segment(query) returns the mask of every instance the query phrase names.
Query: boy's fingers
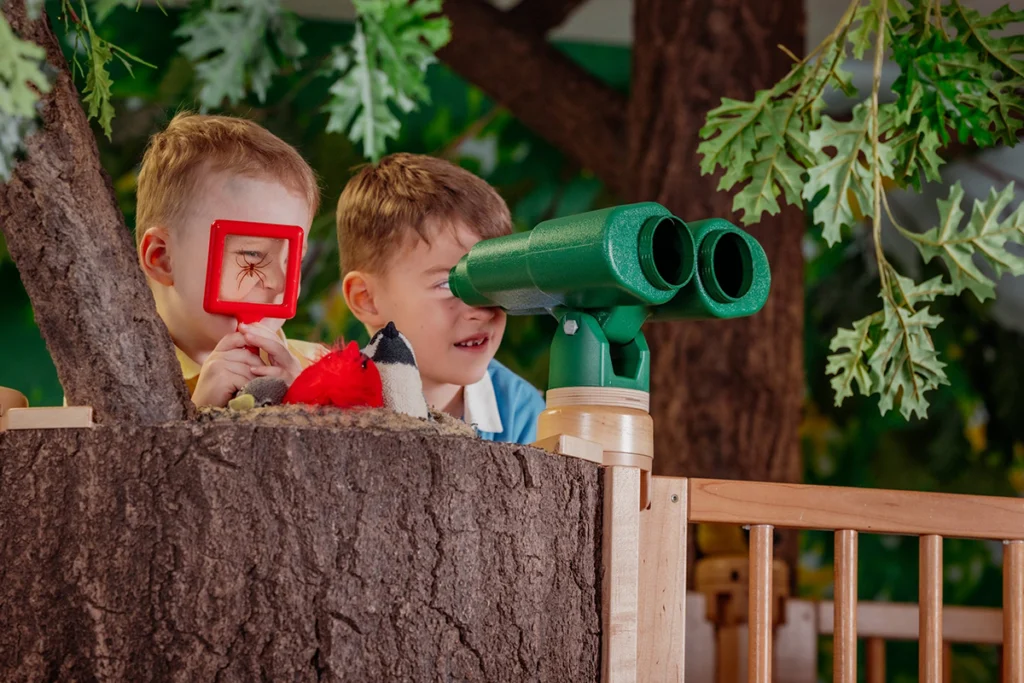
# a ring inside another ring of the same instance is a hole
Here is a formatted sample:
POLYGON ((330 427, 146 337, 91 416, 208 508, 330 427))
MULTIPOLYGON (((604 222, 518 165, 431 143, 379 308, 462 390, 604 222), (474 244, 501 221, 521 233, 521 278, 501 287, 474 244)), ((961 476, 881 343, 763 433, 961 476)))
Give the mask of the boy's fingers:
POLYGON ((271 364, 283 368, 296 375, 300 369, 298 362, 278 337, 256 332, 251 328, 244 333, 248 343, 255 345, 267 352, 271 364))
POLYGON ((285 372, 282 368, 275 366, 260 366, 251 368, 253 375, 260 377, 276 377, 287 380, 285 376, 285 372))
POLYGON ((213 352, 222 351, 226 351, 237 348, 243 348, 246 344, 244 335, 238 332, 234 332, 228 334, 221 338, 221 339, 215 347, 213 352))
POLYGON ((217 362, 221 362, 225 361, 233 363, 240 363, 250 367, 261 367, 264 365, 262 359, 257 355, 244 348, 244 344, 243 347, 220 352, 217 355, 213 360, 217 362))

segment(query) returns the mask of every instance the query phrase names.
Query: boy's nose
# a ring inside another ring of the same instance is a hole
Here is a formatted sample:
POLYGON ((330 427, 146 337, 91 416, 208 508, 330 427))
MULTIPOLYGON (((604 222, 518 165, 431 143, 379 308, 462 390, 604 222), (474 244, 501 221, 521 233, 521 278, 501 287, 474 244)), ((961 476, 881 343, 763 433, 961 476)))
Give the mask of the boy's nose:
POLYGON ((491 320, 501 313, 501 309, 496 307, 488 308, 472 307, 464 304, 467 310, 466 317, 471 320, 487 321, 491 320))

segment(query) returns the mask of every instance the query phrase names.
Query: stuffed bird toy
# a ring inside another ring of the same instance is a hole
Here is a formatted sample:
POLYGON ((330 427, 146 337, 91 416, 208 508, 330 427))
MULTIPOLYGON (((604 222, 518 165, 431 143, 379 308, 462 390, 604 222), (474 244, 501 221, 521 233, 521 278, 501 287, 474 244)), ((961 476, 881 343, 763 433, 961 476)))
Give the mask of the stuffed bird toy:
POLYGON ((422 388, 422 381, 411 345, 405 336, 398 331, 393 322, 389 322, 386 326, 374 334, 367 346, 363 349, 363 353, 373 360, 379 372, 382 385, 384 407, 397 412, 428 420, 429 414, 422 388))
POLYGON ((344 409, 353 408, 376 408, 383 407, 382 383, 381 376, 374 361, 361 351, 355 342, 350 342, 346 347, 334 349, 306 368, 298 375, 283 398, 282 404, 329 405, 344 409))

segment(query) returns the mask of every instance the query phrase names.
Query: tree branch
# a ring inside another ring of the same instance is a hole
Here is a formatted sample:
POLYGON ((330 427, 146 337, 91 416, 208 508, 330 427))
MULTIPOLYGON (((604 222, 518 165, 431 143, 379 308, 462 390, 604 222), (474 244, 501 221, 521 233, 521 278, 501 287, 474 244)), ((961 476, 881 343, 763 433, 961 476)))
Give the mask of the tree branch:
POLYGON ((580 5, 584 4, 588 0, 521 0, 517 5, 506 11, 507 21, 518 29, 543 35, 562 25, 565 21, 580 5))
POLYGON ((512 26, 504 12, 481 0, 445 0, 444 13, 452 22, 452 41, 437 53, 451 68, 507 108, 522 122, 550 143, 558 147, 604 181, 614 191, 624 195, 627 189, 625 122, 626 98, 588 73, 547 42, 542 35, 527 32, 512 26))
POLYGON ((97 422, 121 420, 138 423, 155 423, 183 419, 194 412, 167 329, 157 313, 108 176, 101 167, 95 137, 88 123, 59 43, 45 14, 37 21, 28 20, 23 0, 7 0, 2 9, 15 33, 45 48, 47 62, 58 72, 51 92, 42 99, 42 128, 27 140, 27 158, 19 162, 9 183, 0 184, 0 223, 9 251, 32 303, 34 315, 54 363, 69 405, 91 405, 97 422))

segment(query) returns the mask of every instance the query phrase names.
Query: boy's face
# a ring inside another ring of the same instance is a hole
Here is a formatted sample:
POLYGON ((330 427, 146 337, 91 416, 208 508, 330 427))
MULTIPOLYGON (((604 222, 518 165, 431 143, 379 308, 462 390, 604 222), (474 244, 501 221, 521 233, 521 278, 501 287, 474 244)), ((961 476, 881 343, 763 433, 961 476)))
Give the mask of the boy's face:
POLYGON ((499 346, 505 329, 506 315, 502 308, 471 308, 452 294, 448 286, 448 271, 481 239, 460 222, 454 230, 435 227, 430 243, 419 240, 389 260, 387 274, 377 278, 373 300, 382 326, 392 320, 400 332, 407 337, 412 345, 424 383, 438 385, 448 384, 465 386, 480 381, 499 346))
MULTIPOLYGON (((218 219, 299 225, 308 236, 311 218, 308 201, 275 181, 217 173, 204 178, 189 210, 184 224, 168 235, 168 253, 172 283, 163 293, 161 313, 175 342, 191 350, 210 351, 225 335, 235 331, 237 321, 232 317, 207 313, 203 306, 211 224, 218 219)), ((225 261, 222 273, 222 292, 239 292, 233 299, 262 303, 278 303, 283 300, 285 255, 279 241, 228 235, 225 241, 225 261)), ((276 331, 284 324, 283 319, 263 319, 263 324, 276 331)))

